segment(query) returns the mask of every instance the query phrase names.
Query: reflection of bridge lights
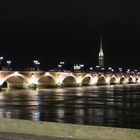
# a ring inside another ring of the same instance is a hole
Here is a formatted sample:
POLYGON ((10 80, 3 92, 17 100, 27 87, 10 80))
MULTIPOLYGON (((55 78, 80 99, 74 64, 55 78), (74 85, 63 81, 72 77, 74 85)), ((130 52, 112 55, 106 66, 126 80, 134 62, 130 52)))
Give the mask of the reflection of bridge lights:
POLYGON ((4 97, 3 94, 0 94, 0 99, 1 101, 4 97))
POLYGON ((76 95, 79 96, 83 96, 83 93, 81 92, 77 92, 76 95))
POLYGON ((62 117, 63 119, 65 114, 64 110, 59 109, 57 110, 58 116, 58 118, 62 119, 62 117))
POLYGON ((7 118, 11 118, 11 114, 13 113, 10 112, 6 112, 5 117, 7 118))
POLYGON ((35 121, 39 121, 40 119, 40 112, 34 112, 33 115, 33 120, 35 121))

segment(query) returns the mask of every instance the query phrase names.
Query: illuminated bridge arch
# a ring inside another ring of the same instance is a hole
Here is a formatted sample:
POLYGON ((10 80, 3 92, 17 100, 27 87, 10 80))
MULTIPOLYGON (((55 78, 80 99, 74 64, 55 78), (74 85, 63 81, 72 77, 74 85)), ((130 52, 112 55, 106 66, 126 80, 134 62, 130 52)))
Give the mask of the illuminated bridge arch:
POLYGON ((133 83, 136 81, 134 79, 131 75, 128 79, 128 83, 132 84, 133 83))
POLYGON ((87 74, 82 80, 82 85, 84 86, 88 86, 93 84, 93 77, 91 75, 87 74))
POLYGON ((112 85, 117 84, 117 80, 116 76, 112 76, 110 79, 110 84, 112 85))
POLYGON ((44 74, 43 76, 39 77, 38 82, 38 87, 41 88, 54 87, 56 86, 56 83, 55 79, 52 75, 48 74, 44 74))
POLYGON ((75 76, 73 75, 68 75, 65 77, 64 78, 62 82, 62 85, 65 87, 72 87, 77 86, 77 81, 75 76))
POLYGON ((104 75, 102 75, 98 78, 97 83, 97 85, 105 85, 106 83, 106 79, 104 75))
POLYGON ((137 83, 140 82, 140 79, 138 75, 135 79, 136 84, 137 83))
POLYGON ((123 75, 120 79, 120 84, 125 84, 126 83, 126 79, 123 75))
POLYGON ((24 88, 28 87, 29 82, 28 78, 17 72, 15 72, 11 74, 2 79, 1 84, 2 89, 3 87, 6 88, 6 87, 9 88, 24 88))

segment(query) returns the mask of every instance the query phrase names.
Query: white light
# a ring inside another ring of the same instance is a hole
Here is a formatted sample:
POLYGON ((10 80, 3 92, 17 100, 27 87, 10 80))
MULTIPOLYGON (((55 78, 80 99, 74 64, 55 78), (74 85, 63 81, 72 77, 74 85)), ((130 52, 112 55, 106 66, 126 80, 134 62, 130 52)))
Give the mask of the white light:
POLYGON ((79 66, 84 67, 84 65, 82 64, 79 66))
POLYGON ((93 67, 90 67, 90 70, 93 70, 93 67))
POLYGON ((20 73, 17 71, 13 73, 16 75, 18 75, 20 73))
POLYGON ((119 71, 122 72, 122 68, 119 68, 119 71))
POLYGON ((63 67, 61 66, 63 65, 58 65, 59 68, 63 67))
POLYGON ((34 64, 36 65, 40 65, 40 62, 37 60, 33 60, 34 64))
POLYGON ((7 61, 7 64, 11 64, 11 61, 7 61))
POLYGON ((76 64, 75 66, 74 64, 74 70, 80 70, 81 66, 76 64))
POLYGON ((0 57, 0 60, 4 59, 2 58, 4 57, 0 57))
POLYGON ((66 63, 64 62, 60 62, 61 65, 64 65, 66 63))

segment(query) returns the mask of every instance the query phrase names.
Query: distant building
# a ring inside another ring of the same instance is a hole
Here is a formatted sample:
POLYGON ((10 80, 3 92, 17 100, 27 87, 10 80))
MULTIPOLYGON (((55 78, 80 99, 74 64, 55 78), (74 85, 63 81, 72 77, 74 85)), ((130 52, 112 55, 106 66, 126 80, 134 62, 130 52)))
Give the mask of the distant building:
POLYGON ((104 55, 102 41, 102 37, 100 40, 100 44, 99 57, 99 66, 100 68, 104 68, 104 55))

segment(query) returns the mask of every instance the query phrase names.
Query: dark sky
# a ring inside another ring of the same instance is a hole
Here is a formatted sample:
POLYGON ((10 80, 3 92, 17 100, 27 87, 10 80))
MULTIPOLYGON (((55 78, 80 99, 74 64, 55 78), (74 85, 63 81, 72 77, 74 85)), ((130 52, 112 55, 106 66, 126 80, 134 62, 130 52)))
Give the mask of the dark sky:
POLYGON ((140 44, 140 12, 139 3, 134 0, 130 2, 122 0, 66 0, 19 0, 0 1, 0 33, 1 37, 0 42, 0 55, 4 56, 6 60, 7 59, 11 59, 13 61, 13 65, 22 66, 31 66, 33 59, 38 59, 41 61, 42 67, 46 68, 55 67, 59 61, 63 60, 68 64, 79 63, 83 63, 89 66, 93 66, 95 67, 98 63, 98 53, 99 49, 100 37, 102 36, 103 40, 103 44, 105 55, 105 62, 106 66, 136 68, 140 68, 139 58, 140 60, 140 50, 139 52, 140 44))

